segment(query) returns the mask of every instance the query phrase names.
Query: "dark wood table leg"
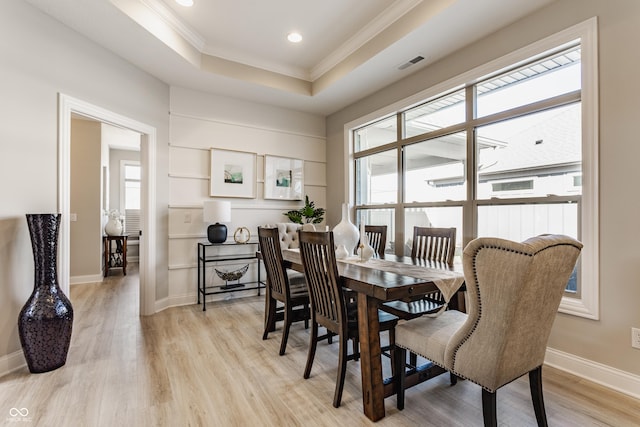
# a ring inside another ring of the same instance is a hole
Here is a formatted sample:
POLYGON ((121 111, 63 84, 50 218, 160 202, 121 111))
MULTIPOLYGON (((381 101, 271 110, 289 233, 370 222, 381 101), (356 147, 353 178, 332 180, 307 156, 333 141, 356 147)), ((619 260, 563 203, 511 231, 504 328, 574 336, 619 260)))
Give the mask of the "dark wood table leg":
POLYGON ((123 275, 127 276, 126 275, 127 259, 127 238, 125 235, 122 239, 122 253, 123 261, 122 259, 123 269, 123 275))
POLYGON ((110 249, 110 245, 109 241, 107 237, 103 237, 103 241, 104 263, 104 277, 108 277, 109 265, 110 249))
POLYGON ((361 349, 360 361, 362 381, 363 405, 363 409, 366 416, 373 421, 377 421, 385 417, 384 395, 384 387, 382 375, 381 352, 379 329, 378 310, 378 301, 361 293, 358 293, 358 320, 360 347, 361 349))

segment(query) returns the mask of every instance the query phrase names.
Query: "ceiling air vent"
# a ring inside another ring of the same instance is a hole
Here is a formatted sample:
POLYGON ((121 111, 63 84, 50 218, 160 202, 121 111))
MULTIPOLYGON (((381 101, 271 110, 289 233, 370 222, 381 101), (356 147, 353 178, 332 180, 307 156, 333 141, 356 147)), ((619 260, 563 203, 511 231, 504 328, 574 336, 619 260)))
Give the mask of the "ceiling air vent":
POLYGON ((421 56, 416 56, 416 57, 403 64, 398 67, 399 70, 403 70, 423 60, 425 58, 421 56))

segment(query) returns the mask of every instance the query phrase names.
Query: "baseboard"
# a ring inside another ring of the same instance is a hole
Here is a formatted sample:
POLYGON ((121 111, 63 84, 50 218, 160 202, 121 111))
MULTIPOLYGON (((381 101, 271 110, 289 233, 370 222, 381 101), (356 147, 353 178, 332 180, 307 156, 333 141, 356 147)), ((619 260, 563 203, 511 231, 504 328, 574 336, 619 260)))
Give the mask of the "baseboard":
POLYGON ((640 400, 640 376, 595 362, 567 353, 551 348, 547 348, 545 360, 546 365, 562 370, 577 376, 625 394, 640 400))
POLYGON ((170 302, 169 298, 163 298, 163 299, 155 301, 154 309, 156 314, 164 310, 172 307, 173 305, 170 304, 170 302))
POLYGON ((103 275, 101 274, 97 274, 95 275, 73 276, 70 277, 70 285, 82 284, 89 283, 102 282, 103 280, 103 275))
MULTIPOLYGON (((172 296, 158 301, 156 301, 155 307, 156 313, 172 307, 191 305, 195 304, 198 298, 194 292, 189 294, 172 296)), ((242 290, 244 289, 238 289, 237 291, 225 293, 209 295, 207 297, 207 304, 211 302, 254 296, 256 296, 256 290, 254 289, 242 290)))
POLYGON ((24 357, 24 353, 20 350, 1 357, 0 358, 0 377, 1 377, 25 366, 26 366, 26 360, 24 357))

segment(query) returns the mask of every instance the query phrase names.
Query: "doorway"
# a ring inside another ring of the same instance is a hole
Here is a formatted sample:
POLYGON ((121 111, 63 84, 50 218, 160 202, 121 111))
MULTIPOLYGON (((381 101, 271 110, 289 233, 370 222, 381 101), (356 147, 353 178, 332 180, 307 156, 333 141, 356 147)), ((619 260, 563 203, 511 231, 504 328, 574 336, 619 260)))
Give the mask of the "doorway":
POLYGON ((61 288, 65 294, 70 295, 70 205, 71 193, 70 189, 71 115, 75 114, 115 126, 131 130, 141 134, 140 143, 140 163, 142 168, 141 181, 141 200, 142 214, 140 220, 142 233, 140 237, 139 260, 140 287, 139 292, 140 300, 139 315, 150 315, 155 312, 156 277, 155 272, 155 251, 156 231, 155 208, 156 168, 155 164, 156 152, 156 128, 102 108, 59 93, 59 132, 58 136, 59 154, 58 183, 58 211, 62 214, 59 243, 59 278, 61 288))

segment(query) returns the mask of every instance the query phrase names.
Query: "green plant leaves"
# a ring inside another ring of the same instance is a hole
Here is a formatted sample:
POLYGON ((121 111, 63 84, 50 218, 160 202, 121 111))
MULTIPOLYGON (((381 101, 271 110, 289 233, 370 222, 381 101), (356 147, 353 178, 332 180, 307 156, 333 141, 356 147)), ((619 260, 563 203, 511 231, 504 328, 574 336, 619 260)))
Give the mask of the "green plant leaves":
POLYGON ((297 210, 291 210, 282 214, 288 217, 291 222, 301 224, 305 223, 310 223, 317 224, 322 222, 324 218, 323 217, 325 213, 325 209, 321 208, 316 208, 314 202, 309 200, 308 196, 306 194, 305 199, 305 206, 297 210))

